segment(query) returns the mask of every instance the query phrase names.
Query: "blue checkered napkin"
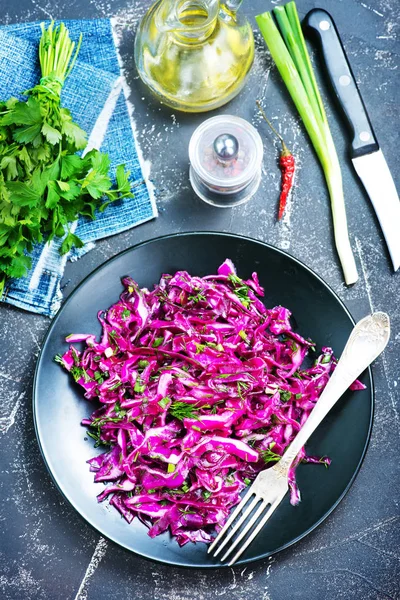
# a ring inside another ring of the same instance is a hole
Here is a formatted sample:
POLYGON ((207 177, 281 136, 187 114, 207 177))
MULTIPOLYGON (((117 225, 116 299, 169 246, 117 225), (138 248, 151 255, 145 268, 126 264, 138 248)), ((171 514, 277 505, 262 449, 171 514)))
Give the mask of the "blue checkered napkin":
MULTIPOLYGON (((119 69, 117 51, 114 44, 111 24, 108 18, 90 21, 65 21, 71 37, 76 40, 83 32, 83 40, 79 56, 72 73, 65 83, 62 93, 62 102, 71 112, 74 118, 89 135, 88 147, 98 147, 109 154, 112 174, 118 164, 124 163, 131 174, 135 197, 115 203, 93 221, 82 217, 74 226, 75 232, 85 243, 85 247, 79 250, 73 250, 68 257, 59 255, 60 240, 54 240, 49 244, 37 245, 32 254, 32 267, 27 276, 9 283, 2 300, 17 307, 30 311, 51 316, 59 309, 62 299, 60 284, 67 258, 74 260, 93 247, 93 243, 97 240, 123 231, 157 216, 157 211, 151 186, 144 179, 136 145, 133 126, 124 94, 126 86, 119 69)), ((41 35, 39 22, 0 27, 0 99, 7 99, 12 96, 22 98, 21 92, 34 86, 40 77, 37 53, 38 41, 41 35)))

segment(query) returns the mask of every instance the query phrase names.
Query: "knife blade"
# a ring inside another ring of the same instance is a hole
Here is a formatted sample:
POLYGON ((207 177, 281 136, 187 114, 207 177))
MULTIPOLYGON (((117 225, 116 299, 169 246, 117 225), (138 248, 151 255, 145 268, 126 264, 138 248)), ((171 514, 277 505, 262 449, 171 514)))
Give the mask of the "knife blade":
POLYGON ((400 202, 393 179, 371 124, 368 114, 335 24, 330 14, 322 9, 313 9, 306 16, 303 22, 305 32, 317 39, 321 47, 326 68, 337 99, 344 113, 353 136, 350 153, 353 165, 372 203, 386 241, 395 271, 400 267, 400 202))

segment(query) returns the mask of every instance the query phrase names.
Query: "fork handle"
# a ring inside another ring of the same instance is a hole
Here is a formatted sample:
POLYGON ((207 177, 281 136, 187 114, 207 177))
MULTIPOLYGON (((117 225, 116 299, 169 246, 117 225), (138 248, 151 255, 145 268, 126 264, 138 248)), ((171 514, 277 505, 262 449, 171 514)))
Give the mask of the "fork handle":
POLYGON ((368 366, 376 359, 386 346, 390 335, 390 321, 388 315, 382 312, 377 312, 364 318, 358 322, 352 331, 339 361, 326 386, 304 425, 290 445, 279 462, 280 469, 288 470, 301 449, 321 422, 347 389, 368 366))

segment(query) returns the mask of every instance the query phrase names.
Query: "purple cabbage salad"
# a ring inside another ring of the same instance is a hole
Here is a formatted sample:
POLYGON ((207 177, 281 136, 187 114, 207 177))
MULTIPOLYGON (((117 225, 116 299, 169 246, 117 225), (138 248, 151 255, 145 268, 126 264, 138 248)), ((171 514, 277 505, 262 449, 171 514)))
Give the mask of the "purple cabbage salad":
MULTIPOLYGON (((232 507, 240 502, 240 494, 255 478, 260 471, 276 463, 304 424, 327 383, 336 363, 331 348, 325 347, 310 367, 302 367, 306 355, 315 351, 315 344, 292 330, 289 310, 281 306, 267 309, 259 298, 264 294, 255 272, 247 282, 239 278, 232 262, 228 259, 219 267, 217 276, 193 277, 185 271, 163 276, 152 292, 141 288, 129 277, 123 279, 124 291, 115 305, 97 315, 103 329, 100 341, 92 334, 74 334, 67 337, 66 342, 86 344, 83 352, 72 345, 64 355, 56 358, 84 390, 85 398, 100 403, 90 418, 82 421, 97 446, 104 447, 105 452, 87 461, 96 481, 108 484, 98 496, 99 503, 107 498, 129 524, 136 516, 149 527, 148 535, 154 537, 169 530, 181 546, 189 542, 210 542, 224 524, 232 507)), ((301 500, 294 473, 299 462, 330 464, 330 458, 309 456, 303 447, 289 473, 290 501, 294 506, 301 500)), ((351 389, 364 389, 357 380, 351 389)))

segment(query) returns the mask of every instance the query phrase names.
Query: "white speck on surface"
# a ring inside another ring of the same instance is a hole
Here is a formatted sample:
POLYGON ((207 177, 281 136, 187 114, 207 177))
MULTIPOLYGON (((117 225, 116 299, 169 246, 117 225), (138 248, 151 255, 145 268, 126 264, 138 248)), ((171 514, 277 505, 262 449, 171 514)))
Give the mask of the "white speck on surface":
POLYGON ((15 375, 11 375, 7 373, 1 372, 0 373, 0 378, 15 382, 20 382, 21 380, 21 378, 15 375))
POLYGON ((395 28, 396 25, 397 24, 391 21, 388 21, 386 24, 386 29, 388 34, 391 34, 395 28))
POLYGON ((51 10, 50 7, 48 8, 49 5, 43 6, 38 2, 35 0, 31 0, 32 4, 40 10, 44 15, 50 19, 53 19, 53 16, 51 12, 49 11, 51 10))
POLYGON ((268 579, 270 576, 270 574, 272 566, 273 563, 277 561, 276 560, 274 557, 269 557, 269 561, 270 561, 268 565, 266 574, 268 579))
POLYGON ((375 61, 379 61, 381 66, 386 69, 394 71, 398 69, 398 63, 396 58, 394 54, 387 50, 376 50, 374 57, 375 61))
POLYGON ((399 516, 395 515, 378 521, 374 524, 362 530, 338 540, 332 542, 312 549, 296 551, 296 556, 301 556, 305 554, 313 554, 317 553, 333 548, 337 548, 342 545, 346 544, 355 540, 362 540, 366 536, 371 533, 378 531, 388 526, 392 527, 400 518, 399 516))
POLYGON ((122 38, 123 29, 129 27, 130 29, 135 27, 141 17, 143 17, 146 11, 146 7, 141 6, 138 2, 130 2, 126 7, 122 7, 115 12, 115 6, 108 5, 104 7, 104 16, 110 17, 119 40, 122 38))
POLYGON ((90 578, 92 577, 106 553, 108 545, 108 542, 104 538, 100 537, 93 554, 74 600, 87 600, 88 596, 88 590, 90 582, 90 578))
POLYGON ((390 16, 389 18, 385 20, 385 35, 380 35, 376 36, 376 39, 391 40, 397 40, 397 33, 396 28, 398 28, 399 22, 398 16, 400 12, 400 9, 397 10, 397 15, 394 10, 394 6, 389 3, 384 5, 388 9, 387 12, 390 16))
POLYGON ((375 311, 372 298, 372 293, 367 267, 364 256, 360 240, 357 238, 355 238, 355 243, 356 247, 359 257, 365 284, 365 287, 371 312, 375 311))
POLYGON ((25 395, 24 390, 19 396, 15 403, 15 404, 10 413, 7 417, 0 417, 0 433, 7 433, 12 426, 14 425, 17 413, 21 405, 21 401, 25 395))
MULTIPOLYGON (((400 429, 400 418, 397 407, 396 399, 391 387, 391 376, 389 367, 387 361, 386 352, 384 351, 381 356, 381 358, 383 365, 387 386, 388 395, 390 400, 398 429, 400 429)), ((363 275, 365 283, 365 287, 371 312, 375 311, 372 295, 372 289, 369 278, 367 267, 360 240, 355 238, 356 247, 360 260, 363 275)))
POLYGON ((21 471, 23 474, 26 480, 26 489, 29 495, 33 496, 34 493, 32 481, 31 482, 29 471, 28 473, 28 468, 25 462, 24 461, 21 465, 21 471))
POLYGON ((7 592, 11 592, 13 597, 26 598, 28 599, 32 589, 40 590, 41 586, 38 580, 35 580, 32 575, 32 571, 27 569, 23 565, 18 565, 18 573, 10 578, 3 574, 0 575, 0 591, 4 591, 8 594, 2 597, 5 599, 11 597, 7 592))
MULTIPOLYGON (((395 420, 397 424, 398 429, 400 430, 400 418, 397 407, 396 399, 394 394, 391 388, 391 376, 389 367, 387 361, 386 353, 384 351, 382 355, 382 360, 388 389, 388 393, 392 406, 395 417, 395 420)), ((396 385, 393 386, 396 387, 396 385)))
MULTIPOLYGON (((255 55, 252 70, 252 76, 256 76, 257 82, 262 82, 258 92, 259 99, 263 104, 263 100, 266 96, 266 92, 269 81, 270 72, 272 67, 272 60, 266 52, 265 43, 263 38, 259 31, 255 29, 254 33, 255 49, 255 55)), ((258 109, 256 114, 259 114, 258 109)))
POLYGON ((230 587, 230 589, 235 589, 237 586, 236 580, 236 576, 235 572, 233 568, 231 568, 232 575, 233 577, 233 581, 230 587))
POLYGON ((29 333, 37 349, 38 353, 35 353, 36 357, 40 351, 40 345, 38 340, 35 334, 31 329, 32 328, 28 328, 29 333))
POLYGON ((229 592, 236 589, 238 585, 235 572, 233 568, 231 568, 232 576, 233 580, 232 583, 226 586, 222 589, 220 591, 216 591, 215 594, 217 596, 225 596, 227 593, 229 599, 229 592))
POLYGON ((381 17, 385 16, 384 15, 372 7, 371 7, 366 4, 362 2, 359 4, 365 8, 373 12, 377 15, 381 17))
POLYGON ((268 559, 269 563, 267 567, 266 574, 266 580, 264 584, 264 590, 262 598, 262 600, 272 600, 272 598, 270 594, 269 585, 268 587, 267 580, 269 579, 272 566, 272 564, 277 561, 274 557, 270 556, 268 559))
POLYGON ((377 91, 381 91, 383 88, 387 87, 388 83, 389 82, 384 82, 382 83, 378 86, 376 88, 377 91))

